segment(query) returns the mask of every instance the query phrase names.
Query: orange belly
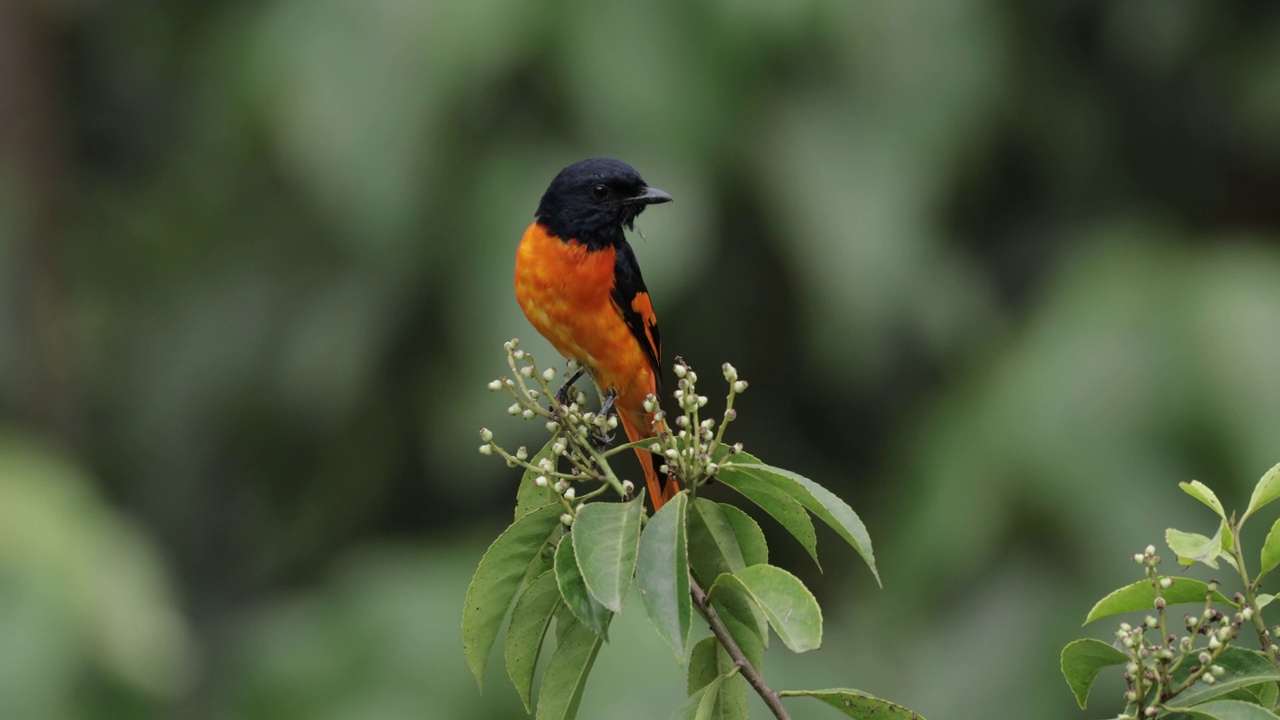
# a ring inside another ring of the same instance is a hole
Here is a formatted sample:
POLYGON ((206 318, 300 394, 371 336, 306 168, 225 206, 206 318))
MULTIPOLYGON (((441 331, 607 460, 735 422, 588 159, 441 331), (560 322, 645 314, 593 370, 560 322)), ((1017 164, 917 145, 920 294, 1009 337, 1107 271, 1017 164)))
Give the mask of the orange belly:
POLYGON ((638 408, 646 396, 656 390, 655 379, 647 358, 613 301, 615 251, 611 248, 591 251, 576 241, 564 241, 551 235, 539 223, 533 223, 526 231, 517 250, 515 277, 515 294, 524 313, 534 327, 563 355, 577 361, 591 372, 602 389, 616 391, 619 405, 638 408))

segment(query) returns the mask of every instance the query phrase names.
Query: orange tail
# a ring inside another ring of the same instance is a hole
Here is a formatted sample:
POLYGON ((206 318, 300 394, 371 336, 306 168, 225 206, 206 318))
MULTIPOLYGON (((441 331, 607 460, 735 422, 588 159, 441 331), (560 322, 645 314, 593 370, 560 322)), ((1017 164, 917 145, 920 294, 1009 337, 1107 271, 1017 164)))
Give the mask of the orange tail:
MULTIPOLYGON (((654 454, 643 448, 635 449, 645 475, 648 490, 652 500, 655 512, 679 492, 679 486, 674 477, 668 477, 664 486, 659 479, 658 467, 663 464, 661 456, 654 454)), ((633 442, 654 436, 652 429, 653 414, 645 412, 641 409, 620 408, 615 406, 621 423, 629 440, 633 442)))

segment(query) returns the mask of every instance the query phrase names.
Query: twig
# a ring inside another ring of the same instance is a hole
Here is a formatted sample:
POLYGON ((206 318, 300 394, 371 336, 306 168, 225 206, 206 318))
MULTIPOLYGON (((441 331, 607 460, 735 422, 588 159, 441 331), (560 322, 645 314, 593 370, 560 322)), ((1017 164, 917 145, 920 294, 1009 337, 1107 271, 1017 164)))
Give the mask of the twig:
POLYGON ((714 608, 710 603, 705 593, 694 578, 690 576, 691 595, 694 603, 708 623, 714 635, 731 657, 742 674, 759 695, 778 720, 791 720, 790 716, 782 704, 777 692, 772 689, 747 658, 732 636, 714 608))

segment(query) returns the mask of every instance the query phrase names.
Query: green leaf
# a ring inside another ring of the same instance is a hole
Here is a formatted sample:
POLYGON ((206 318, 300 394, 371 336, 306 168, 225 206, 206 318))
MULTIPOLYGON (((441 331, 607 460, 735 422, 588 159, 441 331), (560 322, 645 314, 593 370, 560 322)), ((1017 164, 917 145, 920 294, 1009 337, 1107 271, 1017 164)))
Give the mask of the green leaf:
POLYGON ((715 593, 719 587, 734 588, 748 595, 762 611, 779 637, 788 648, 797 653, 815 649, 821 645, 822 627, 821 611, 814 597, 798 578, 785 570, 771 565, 754 565, 736 573, 721 575, 712 586, 711 593, 715 593))
POLYGON ((534 675, 545 635, 560 599, 554 572, 549 570, 539 575, 520 596, 512 612, 504 644, 504 653, 507 672, 521 699, 527 712, 532 711, 531 698, 534 675))
POLYGON ((1222 519, 1226 519, 1224 508, 1214 492, 1206 485, 1196 480, 1194 480, 1189 483, 1185 482, 1179 483, 1179 487, 1189 495, 1195 498, 1213 510, 1222 519))
POLYGON ((1270 594, 1261 593, 1255 596, 1255 602, 1258 610, 1261 610, 1271 603, 1275 599, 1275 595, 1270 594))
MULTIPOLYGON (((523 474, 518 488, 515 512, 515 520, 533 510, 554 502, 558 503, 558 496, 550 485, 539 488, 534 482, 536 478, 543 474, 534 470, 526 470, 523 474)), ((554 469, 558 461, 558 457, 554 457, 551 451, 551 447, 557 440, 556 434, 528 461, 536 467, 542 459, 550 459, 554 469)))
POLYGON ((622 611, 625 598, 635 572, 639 544, 641 519, 643 512, 643 494, 628 503, 595 502, 584 505, 578 512, 572 528, 571 536, 579 568, 589 591, 602 605, 616 613, 622 611))
POLYGON ((718 614, 732 637, 747 658, 758 670, 762 668, 764 650, 768 645, 768 624, 763 612, 749 596, 734 588, 724 587, 711 599, 711 604, 718 614))
POLYGON ((504 617, 511 605, 530 564, 537 559, 542 548, 560 527, 560 505, 548 505, 522 516, 506 529, 490 546, 481 560, 466 593, 462 621, 462 634, 465 657, 478 684, 483 690, 483 673, 504 617))
POLYGON ((715 636, 707 636, 694 645, 690 655, 687 673, 687 694, 691 695, 708 684, 717 677, 726 673, 732 668, 733 662, 727 655, 715 636))
POLYGON ((575 554, 573 544, 570 538, 565 538, 559 543, 555 555, 555 575, 558 589, 566 607, 575 618, 596 634, 608 639, 606 632, 612 613, 595 599, 589 592, 583 580, 575 554))
POLYGON ((1170 528, 1166 530, 1166 543, 1175 553, 1180 564, 1187 565, 1200 562, 1214 569, 1218 569, 1217 559, 1222 552, 1222 540, 1223 528, 1227 526, 1226 520, 1221 520, 1216 534, 1211 538, 1195 533, 1189 533, 1170 528))
MULTIPOLYGON (((1224 668, 1225 672, 1212 686, 1200 681, 1177 696, 1174 702, 1181 706, 1197 705, 1239 689, 1262 683, 1280 680, 1280 672, 1262 653, 1236 647, 1228 647, 1214 663, 1224 668)), ((1189 668, 1180 667, 1174 674, 1174 682, 1181 682, 1187 677, 1189 668)))
POLYGON ((875 563, 870 537, 864 524, 848 504, 825 488, 811 480, 791 471, 763 464, 752 464, 735 461, 730 467, 759 472, 776 487, 782 489, 830 527, 859 553, 867 564, 878 584, 882 584, 875 563))
MULTIPOLYGON (((1084 622, 1086 624, 1103 617, 1131 611, 1145 611, 1154 608, 1155 591, 1150 580, 1144 579, 1118 589, 1099 600, 1091 610, 1084 622)), ((1191 578, 1163 576, 1159 580, 1168 577, 1171 581, 1171 585, 1161 591, 1167 604, 1204 603, 1208 591, 1208 584, 1191 578)), ((1213 592, 1213 601, 1230 605, 1230 601, 1218 591, 1213 592)))
POLYGON ((854 689, 837 688, 818 690, 784 690, 777 693, 781 697, 813 697, 840 711, 847 716, 861 720, 925 720, 922 716, 902 706, 854 689))
POLYGON ((1274 708, 1278 700, 1280 700, 1280 686, 1275 682, 1266 682, 1256 685, 1251 686, 1246 689, 1256 698, 1258 703, 1268 708, 1274 708))
POLYGON ((1261 552, 1261 563, 1257 578, 1258 580, 1280 564, 1280 519, 1276 519, 1266 537, 1261 552))
MULTIPOLYGON (((730 675, 736 665, 725 649, 713 635, 704 639, 695 645, 691 653, 688 675, 687 694, 692 695, 719 677, 730 675)), ((720 720, 728 720, 732 718, 748 718, 747 684, 740 674, 735 674, 723 680, 718 693, 717 704, 711 717, 720 720)))
POLYGON ((1181 696, 1177 699, 1179 706, 1165 706, 1165 711, 1173 713, 1184 713, 1189 720, 1277 720, 1280 716, 1254 703, 1238 700, 1218 700, 1194 706, 1188 706, 1181 704, 1181 696))
MULTIPOLYGON (((736 717, 727 715, 720 711, 720 693, 723 683, 732 676, 726 675, 721 675, 693 693, 681 704, 671 716, 672 720, 710 720, 722 718, 736 717)), ((746 715, 736 716, 745 719, 746 715)))
POLYGON ((694 498, 689 514, 689 527, 688 550, 691 564, 695 573, 705 584, 711 582, 721 574, 736 572, 745 568, 746 564, 733 526, 725 515, 721 505, 704 498, 694 498))
POLYGON ((578 622, 573 621, 564 629, 557 628, 559 643, 549 662, 540 687, 536 715, 537 720, 570 720, 576 716, 589 673, 594 663, 602 642, 602 637, 578 622))
MULTIPOLYGON (((732 464, 727 467, 723 467, 717 475, 717 480, 734 490, 755 504, 771 516, 799 541, 820 568, 816 547, 817 538, 812 522, 804 507, 790 495, 747 467, 732 464)), ((748 456, 750 462, 759 462, 748 456)), ((745 452, 734 457, 746 456, 745 452)))
POLYGON ((768 549, 766 540, 760 526, 746 513, 736 506, 720 503, 719 505, 737 540, 744 562, 747 566, 768 563, 768 549))
POLYGON ((1265 473, 1254 488, 1249 504, 1240 522, 1241 527, 1247 518, 1260 508, 1280 497, 1280 464, 1277 464, 1265 473))
POLYGON ((1060 664, 1061 670, 1081 709, 1085 709, 1090 690, 1098 673, 1105 667, 1124 664, 1128 659, 1126 654, 1106 643, 1095 639, 1078 639, 1065 646, 1061 654, 1060 664))
MULTIPOLYGON (((735 529, 722 505, 702 498, 695 498, 689 513, 689 555, 694 574, 706 586, 722 574, 740 571, 746 567, 735 529)), ((762 611, 748 596, 734 589, 726 588, 711 599, 713 606, 722 617, 728 630, 748 658, 758 667, 768 643, 767 622, 762 611)))
POLYGON ((642 604, 651 623, 675 653, 679 663, 683 665, 688 645, 692 612, 687 544, 686 518, 688 494, 682 491, 669 500, 649 521, 641 536, 636 571, 636 581, 642 604))

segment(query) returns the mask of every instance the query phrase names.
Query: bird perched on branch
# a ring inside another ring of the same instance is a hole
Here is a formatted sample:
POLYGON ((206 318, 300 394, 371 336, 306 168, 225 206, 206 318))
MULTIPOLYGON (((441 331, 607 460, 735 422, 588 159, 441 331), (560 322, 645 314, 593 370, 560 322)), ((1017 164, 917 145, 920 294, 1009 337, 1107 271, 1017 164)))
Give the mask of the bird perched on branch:
MULTIPOLYGON (((602 415, 613 408, 631 442, 654 436, 654 413, 644 409, 646 396, 659 394, 661 345, 656 316, 637 261, 624 233, 647 206, 672 201, 671 195, 647 185, 635 169, 620 160, 592 157, 564 168, 552 181, 518 247, 515 271, 515 295, 529 322, 563 355, 578 362, 593 378, 603 394, 602 415)), ((660 483, 661 456, 636 448, 656 511, 680 489, 672 477, 660 483)))

